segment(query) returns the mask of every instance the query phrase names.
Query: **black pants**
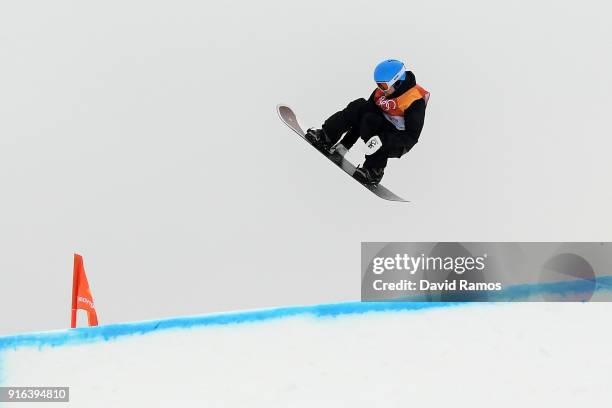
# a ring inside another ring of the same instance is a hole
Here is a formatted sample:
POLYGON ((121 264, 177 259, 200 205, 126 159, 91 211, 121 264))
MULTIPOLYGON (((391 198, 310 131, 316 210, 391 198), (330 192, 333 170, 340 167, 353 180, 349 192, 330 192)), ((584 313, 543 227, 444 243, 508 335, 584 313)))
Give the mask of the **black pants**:
POLYGON ((364 167, 377 168, 386 168, 388 158, 398 158, 409 151, 416 143, 414 139, 405 135, 386 119, 380 110, 375 104, 364 99, 360 98, 348 104, 346 108, 334 114, 325 121, 322 127, 330 139, 335 143, 345 134, 342 143, 347 149, 351 148, 360 136, 365 142, 377 134, 382 142, 382 147, 374 153, 366 156, 364 167))

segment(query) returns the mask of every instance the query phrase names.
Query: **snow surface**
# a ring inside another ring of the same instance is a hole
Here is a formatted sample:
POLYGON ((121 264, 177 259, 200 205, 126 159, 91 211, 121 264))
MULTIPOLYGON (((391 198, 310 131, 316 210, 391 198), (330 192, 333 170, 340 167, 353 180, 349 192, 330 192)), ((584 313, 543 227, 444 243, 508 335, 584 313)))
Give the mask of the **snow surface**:
POLYGON ((323 407, 422 406, 485 407, 552 406, 556 407, 607 406, 610 399, 609 374, 612 369, 612 334, 609 323, 609 305, 604 303, 524 303, 451 305, 447 304, 379 303, 375 304, 343 304, 196 317, 46 333, 0 339, 0 385, 70 386, 71 407, 122 407, 145 406, 174 407, 323 407))

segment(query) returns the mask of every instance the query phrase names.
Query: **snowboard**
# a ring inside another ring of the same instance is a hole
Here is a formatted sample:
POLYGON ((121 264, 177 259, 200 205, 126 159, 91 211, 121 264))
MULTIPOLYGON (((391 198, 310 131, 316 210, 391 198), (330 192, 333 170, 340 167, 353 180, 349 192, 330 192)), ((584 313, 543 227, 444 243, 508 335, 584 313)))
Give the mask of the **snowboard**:
POLYGON ((356 168, 352 163, 336 152, 332 153, 323 152, 311 144, 309 140, 305 137, 305 133, 299 124, 296 116, 292 109, 287 105, 279 104, 277 107, 277 111, 280 118, 288 127, 296 133, 311 146, 321 153, 346 173, 354 180, 369 190, 380 198, 391 201, 408 202, 392 192, 381 184, 373 185, 366 185, 353 178, 356 168))

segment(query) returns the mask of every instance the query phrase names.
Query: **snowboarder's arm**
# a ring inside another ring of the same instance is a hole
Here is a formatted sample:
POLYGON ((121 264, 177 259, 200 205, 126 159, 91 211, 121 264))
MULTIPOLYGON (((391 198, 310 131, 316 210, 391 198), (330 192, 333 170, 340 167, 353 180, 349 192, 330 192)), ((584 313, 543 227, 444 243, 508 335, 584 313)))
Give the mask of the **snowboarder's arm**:
POLYGON ((404 113, 404 118, 405 130, 401 131, 407 136, 417 141, 423 128, 425 115, 425 102, 422 98, 413 103, 404 113))

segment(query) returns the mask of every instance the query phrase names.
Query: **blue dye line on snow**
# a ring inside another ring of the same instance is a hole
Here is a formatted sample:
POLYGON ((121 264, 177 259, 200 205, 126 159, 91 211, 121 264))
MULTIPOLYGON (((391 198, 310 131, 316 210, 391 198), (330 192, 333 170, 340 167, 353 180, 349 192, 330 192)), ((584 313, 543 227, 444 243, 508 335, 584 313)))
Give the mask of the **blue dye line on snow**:
POLYGON ((3 349, 27 346, 59 346, 69 344, 77 344, 109 340, 119 337, 178 328, 182 329, 195 327, 250 323, 303 315, 321 318, 373 312, 418 310, 448 306, 453 303, 436 302, 380 302, 372 303, 351 302, 347 303, 287 307, 242 312, 215 314, 191 317, 182 317, 133 323, 112 324, 94 327, 88 327, 52 332, 46 332, 0 337, 0 353, 3 349))
MULTIPOLYGON (((360 314, 372 312, 391 312, 412 311, 470 304, 466 302, 405 302, 356 302, 288 307, 231 313, 216 314, 192 317, 182 317, 132 323, 125 323, 50 332, 34 333, 0 337, 0 353, 5 349, 12 349, 29 346, 37 347, 89 343, 97 341, 107 341, 120 337, 173 329, 183 329, 195 327, 250 323, 296 316, 309 316, 318 318, 335 317, 343 315, 360 314)), ((489 302, 528 300, 535 296, 550 294, 566 297, 590 291, 612 290, 612 276, 605 276, 592 280, 580 280, 540 284, 515 285, 486 297, 489 302)))

